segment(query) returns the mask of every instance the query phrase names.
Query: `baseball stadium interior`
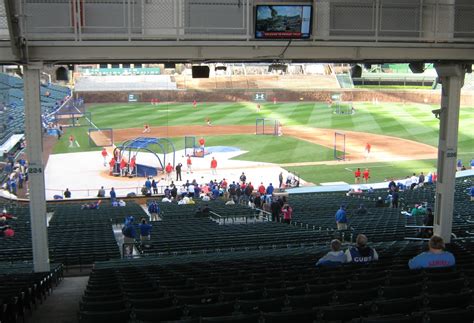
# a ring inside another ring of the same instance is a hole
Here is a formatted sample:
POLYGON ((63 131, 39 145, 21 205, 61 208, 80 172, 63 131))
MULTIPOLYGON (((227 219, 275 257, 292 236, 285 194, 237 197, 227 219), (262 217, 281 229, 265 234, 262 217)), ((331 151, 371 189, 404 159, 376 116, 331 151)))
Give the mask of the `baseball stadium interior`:
POLYGON ((474 2, 467 0, 0 0, 0 277, 0 323, 283 322, 414 322, 474 322, 474 23, 474 2))

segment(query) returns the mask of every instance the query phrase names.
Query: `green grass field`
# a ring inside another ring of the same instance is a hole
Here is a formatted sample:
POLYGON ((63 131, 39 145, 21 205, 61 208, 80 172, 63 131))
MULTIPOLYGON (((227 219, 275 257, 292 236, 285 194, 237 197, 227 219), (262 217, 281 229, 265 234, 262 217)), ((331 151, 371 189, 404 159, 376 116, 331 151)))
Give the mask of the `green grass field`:
MULTIPOLYGON (((141 128, 146 122, 152 126, 181 125, 203 125, 206 118, 211 118, 214 125, 254 125, 256 117, 277 118, 286 126, 295 125, 356 131, 393 136, 416 141, 437 147, 439 120, 435 119, 431 111, 439 107, 425 104, 414 104, 380 103, 376 105, 369 103, 355 103, 356 113, 352 115, 334 115, 325 103, 301 102, 268 104, 262 104, 262 112, 256 113, 256 103, 244 102, 240 103, 199 103, 198 109, 193 109, 191 104, 162 104, 155 106, 146 103, 116 104, 104 104, 89 107, 94 124, 101 128, 141 128)), ((215 145, 235 146, 248 151, 237 159, 278 163, 332 160, 333 150, 293 138, 285 137, 242 135, 207 137, 207 145, 215 145)), ((414 172, 433 170, 436 160, 423 160, 425 161, 399 162, 395 164, 379 163, 370 163, 370 167, 373 171, 372 180, 376 181, 391 177, 402 177, 414 172)), ((357 166, 329 166, 318 166, 290 168, 300 174, 303 179, 316 183, 343 180, 352 183, 352 173, 348 170, 357 166)), ((458 156, 467 164, 474 155, 474 107, 462 107, 460 116, 458 156)), ((72 129, 68 129, 63 137, 54 148, 54 153, 58 153, 96 150, 100 148, 89 146, 86 126, 72 129), (72 149, 67 147, 69 133, 73 133, 82 147, 72 149)), ((177 149, 184 148, 184 138, 171 138, 177 149)))

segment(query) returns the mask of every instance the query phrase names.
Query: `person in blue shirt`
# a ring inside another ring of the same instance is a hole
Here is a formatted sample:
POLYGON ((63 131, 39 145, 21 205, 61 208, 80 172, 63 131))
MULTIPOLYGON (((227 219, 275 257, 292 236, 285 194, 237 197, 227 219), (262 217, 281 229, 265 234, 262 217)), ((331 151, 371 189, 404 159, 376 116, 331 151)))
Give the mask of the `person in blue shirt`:
POLYGON ((470 198, 471 199, 469 200, 474 201, 474 185, 472 186, 471 187, 469 192, 470 198))
POLYGON ((212 192, 212 199, 217 199, 219 196, 219 191, 217 186, 214 186, 211 192, 212 192))
POLYGON ((345 205, 341 205, 339 210, 336 212, 335 217, 337 226, 337 230, 347 230, 347 218, 346 214, 345 205))
POLYGON ((110 193, 111 202, 114 202, 116 199, 116 193, 113 187, 112 186, 110 193))
POLYGON ((270 183, 268 187, 266 189, 266 194, 268 195, 272 195, 274 190, 274 186, 273 188, 272 183, 270 183))
POLYGON ((471 159, 470 164, 470 168, 474 170, 474 159, 471 159))
POLYGON ((150 214, 151 221, 158 221, 158 215, 160 211, 160 209, 156 201, 152 201, 148 207, 148 211, 150 214))
POLYGON ((347 262, 347 258, 345 254, 341 249, 341 242, 337 239, 335 239, 331 241, 331 251, 329 251, 326 255, 319 259, 317 263, 316 262, 316 266, 337 266, 347 262))
POLYGON ((134 225, 133 224, 134 220, 133 216, 130 216, 125 219, 125 223, 123 229, 122 227, 122 232, 124 240, 124 243, 134 243, 135 241, 136 234, 134 225))
POLYGON ((146 182, 145 180, 145 186, 149 194, 150 193, 151 195, 152 191, 152 184, 150 180, 150 178, 147 178, 146 182))
POLYGON ((409 260, 408 265, 410 269, 436 268, 451 267, 455 265, 455 259, 453 254, 449 252, 444 251, 445 247, 443 239, 439 236, 433 235, 429 241, 429 251, 424 252, 409 260))
POLYGON ((140 235, 140 239, 143 245, 150 241, 150 234, 153 226, 147 223, 145 218, 143 218, 142 217, 141 222, 139 225, 140 235))
POLYGON ((378 255, 375 249, 368 246, 368 238, 363 234, 359 234, 356 239, 356 246, 349 248, 346 252, 347 262, 350 262, 360 264, 366 264, 370 262, 378 260, 378 255))

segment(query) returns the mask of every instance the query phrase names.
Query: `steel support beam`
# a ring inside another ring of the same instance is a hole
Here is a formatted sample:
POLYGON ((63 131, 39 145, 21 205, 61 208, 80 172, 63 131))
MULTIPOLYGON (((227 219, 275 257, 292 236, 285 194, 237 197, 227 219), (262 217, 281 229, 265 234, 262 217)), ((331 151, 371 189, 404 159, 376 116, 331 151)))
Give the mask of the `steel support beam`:
POLYGON ((42 135, 42 127, 40 97, 40 72, 43 64, 37 63, 33 64, 24 65, 24 91, 25 113, 25 128, 27 147, 27 154, 29 162, 28 170, 29 182, 29 188, 31 227, 32 244, 34 272, 45 272, 50 270, 47 229, 47 218, 46 209, 45 190, 44 167, 42 157, 43 152, 42 135))
POLYGON ((190 41, 174 42, 139 42, 135 41, 125 45, 120 42, 107 42, 103 41, 99 44, 95 42, 83 42, 79 43, 67 42, 29 42, 28 55, 30 61, 40 61, 51 63, 94 63, 120 61, 135 62, 158 62, 162 61, 191 62, 272 62, 276 60, 286 60, 296 62, 401 62, 405 63, 414 61, 433 62, 447 61, 452 62, 474 62, 474 46, 470 45, 462 46, 451 44, 450 46, 414 43, 382 45, 377 43, 355 44, 348 42, 321 42, 292 44, 285 52, 283 58, 279 55, 284 51, 286 43, 276 42, 212 41, 204 42, 190 41))
POLYGON ((459 64, 434 64, 437 71, 442 88, 441 107, 439 110, 434 110, 435 115, 439 116, 440 122, 438 153, 438 164, 437 168, 438 176, 436 187, 435 215, 434 224, 434 233, 442 237, 447 244, 451 239, 454 204, 455 181, 457 156, 459 120, 461 89, 463 85, 465 76, 465 65, 459 64))

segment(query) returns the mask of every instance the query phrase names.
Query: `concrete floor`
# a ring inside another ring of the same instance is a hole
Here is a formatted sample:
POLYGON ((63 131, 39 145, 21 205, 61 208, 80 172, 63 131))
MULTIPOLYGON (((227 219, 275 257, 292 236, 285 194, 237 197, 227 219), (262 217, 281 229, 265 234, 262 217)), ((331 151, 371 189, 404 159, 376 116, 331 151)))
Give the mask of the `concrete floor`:
POLYGON ((79 303, 86 287, 88 280, 88 275, 83 277, 68 277, 63 279, 59 286, 53 289, 52 295, 48 296, 44 303, 39 305, 37 309, 33 311, 32 317, 27 317, 27 322, 42 323, 74 323, 78 322, 78 317, 79 303))

